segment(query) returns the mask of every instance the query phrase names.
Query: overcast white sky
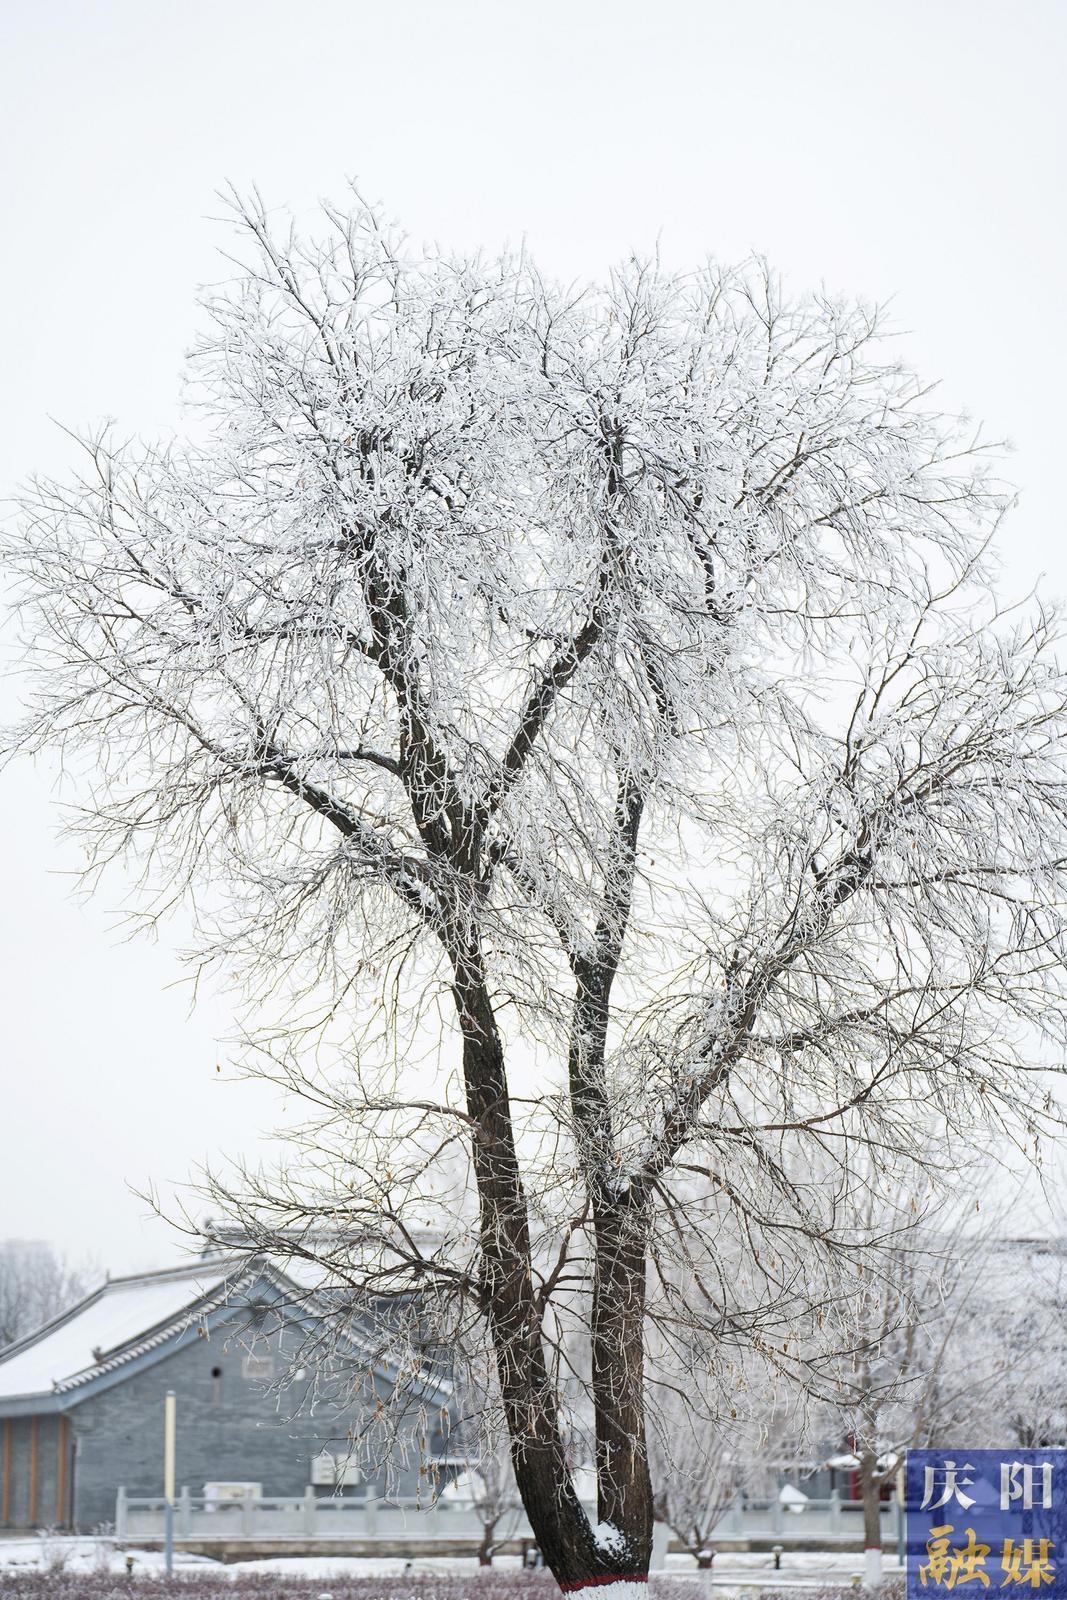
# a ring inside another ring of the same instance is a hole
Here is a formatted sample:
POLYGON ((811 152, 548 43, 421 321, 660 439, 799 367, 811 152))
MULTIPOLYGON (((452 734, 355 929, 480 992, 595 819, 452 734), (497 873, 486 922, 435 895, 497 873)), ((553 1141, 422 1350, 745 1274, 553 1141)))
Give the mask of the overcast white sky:
MULTIPOLYGON (((1067 593, 1062 497, 1065 351, 1064 108, 1067 7, 1061 0, 660 0, 657 4, 484 0, 79 0, 6 0, 0 15, 0 182, 5 243, 0 258, 0 494, 35 470, 60 468, 71 452, 50 416, 74 428, 113 415, 130 431, 150 434, 177 424, 177 374, 196 327, 195 286, 223 275, 215 193, 223 182, 258 183, 270 202, 303 210, 356 175, 370 198, 381 197, 414 235, 462 246, 526 240, 551 273, 580 276, 660 237, 671 261, 765 251, 793 283, 893 299, 911 357, 946 393, 1017 444, 1009 472, 1024 494, 1004 546, 1005 588, 1067 593)), ((126 946, 114 935, 115 894, 84 908, 70 898, 71 847, 57 844, 48 773, 20 767, 0 776, 4 1006, 0 1157, 0 1236, 47 1237, 116 1271, 173 1256, 175 1246, 126 1185, 179 1179, 202 1153, 253 1149, 271 1110, 262 1093, 222 1081, 215 1042, 229 1022, 221 1000, 189 1013, 171 944, 126 946)))

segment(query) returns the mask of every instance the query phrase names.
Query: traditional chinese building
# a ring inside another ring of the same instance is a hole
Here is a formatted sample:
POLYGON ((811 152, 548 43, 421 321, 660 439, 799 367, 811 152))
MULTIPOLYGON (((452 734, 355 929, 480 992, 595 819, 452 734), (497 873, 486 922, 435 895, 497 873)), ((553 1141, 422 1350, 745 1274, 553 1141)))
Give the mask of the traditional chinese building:
MULTIPOLYGON (((165 1394, 173 1390, 177 1405, 176 1482, 201 1495, 208 1484, 256 1484, 264 1495, 299 1495, 311 1484, 333 1491, 322 1466, 332 1458, 339 1463, 338 1482, 351 1482, 350 1439, 360 1433, 365 1417, 391 1391, 395 1376, 369 1351, 353 1351, 353 1361, 362 1367, 358 1401, 321 1399, 310 1413, 301 1408, 299 1389, 280 1390, 277 1383, 308 1336, 308 1294, 273 1263, 219 1257, 172 1269, 110 1280, 54 1321, 0 1352, 0 1526, 8 1528, 62 1527, 88 1530, 113 1520, 119 1485, 138 1495, 160 1494, 162 1486, 162 1420, 165 1394)), ((447 1443, 450 1390, 444 1379, 421 1375, 428 1412, 438 1419, 426 1438, 425 1452, 443 1461, 447 1443)), ((410 1494, 426 1462, 397 1463, 391 1483, 410 1494)))

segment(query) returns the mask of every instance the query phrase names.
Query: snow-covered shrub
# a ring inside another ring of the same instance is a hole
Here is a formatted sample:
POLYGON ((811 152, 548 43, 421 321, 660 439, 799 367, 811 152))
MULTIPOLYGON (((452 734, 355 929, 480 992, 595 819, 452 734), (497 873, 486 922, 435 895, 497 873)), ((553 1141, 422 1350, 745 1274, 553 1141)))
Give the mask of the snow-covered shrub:
POLYGON ((40 1547, 41 1566, 46 1572, 54 1574, 64 1572, 69 1565, 72 1549, 69 1539, 52 1527, 40 1529, 38 1535, 40 1547))

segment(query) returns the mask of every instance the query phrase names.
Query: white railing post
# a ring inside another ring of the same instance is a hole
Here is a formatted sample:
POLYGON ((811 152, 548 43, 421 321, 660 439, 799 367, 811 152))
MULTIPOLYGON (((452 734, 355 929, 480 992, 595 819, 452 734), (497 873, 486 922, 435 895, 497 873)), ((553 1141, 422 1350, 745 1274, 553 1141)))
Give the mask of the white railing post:
POLYGON ((178 1531, 180 1537, 188 1539, 192 1532, 192 1517, 191 1494, 189 1486, 184 1486, 180 1489, 178 1508, 178 1531))
POLYGON ((127 1493, 124 1486, 120 1486, 117 1491, 115 1521, 115 1536, 117 1541, 125 1541, 127 1534, 127 1493))
POLYGON ((905 1506, 898 1485, 894 1491, 894 1498, 896 1517, 896 1538, 898 1559, 902 1567, 906 1568, 907 1560, 905 1506))
POLYGON ((253 1523, 255 1503, 254 1493, 251 1488, 246 1488, 243 1493, 242 1510, 242 1536, 248 1538, 253 1537, 254 1527, 253 1523))
POLYGON ((367 1483, 364 1501, 364 1511, 365 1531, 368 1537, 376 1537, 378 1526, 378 1514, 377 1499, 374 1484, 367 1483))
POLYGON ((313 1535, 316 1530, 316 1500, 314 1487, 309 1485, 305 1487, 302 1504, 302 1522, 303 1532, 307 1535, 313 1535))
POLYGON ((842 1511, 840 1494, 836 1488, 831 1491, 829 1502, 829 1515, 830 1531, 835 1534, 840 1532, 842 1511))

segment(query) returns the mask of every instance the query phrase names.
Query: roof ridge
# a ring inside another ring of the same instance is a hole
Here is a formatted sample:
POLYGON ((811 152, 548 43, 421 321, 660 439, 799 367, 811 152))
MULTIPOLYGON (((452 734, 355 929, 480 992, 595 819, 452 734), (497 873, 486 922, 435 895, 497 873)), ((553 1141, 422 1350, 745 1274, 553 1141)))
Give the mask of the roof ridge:
POLYGON ((107 1350, 102 1350, 100 1359, 55 1383, 55 1391, 65 1393, 92 1378, 109 1372, 164 1342, 174 1331, 192 1325, 197 1318, 219 1308, 236 1285, 220 1280, 173 1313, 107 1350))
POLYGON ((117 1277, 110 1277, 107 1281, 107 1288, 193 1276, 198 1273, 215 1271, 226 1267, 239 1268, 243 1263, 236 1258, 219 1255, 214 1257, 197 1256, 189 1262, 170 1267, 150 1269, 117 1277))
POLYGON ((110 1292, 153 1282, 179 1281, 184 1277, 192 1278, 201 1273, 210 1274, 215 1277, 233 1275, 249 1266, 249 1261, 226 1260, 220 1257, 213 1260, 200 1258, 186 1265, 129 1275, 121 1278, 105 1278, 86 1294, 62 1312, 18 1339, 0 1348, 0 1369, 9 1360, 24 1352, 72 1320, 110 1292))
MULTIPOLYGON (((164 1343, 177 1332, 216 1312, 261 1276, 267 1276, 264 1262, 258 1258, 201 1264, 209 1269, 204 1275, 212 1280, 191 1292, 178 1308, 107 1349, 101 1349, 91 1364, 52 1378, 51 1385, 0 1397, 0 1405, 13 1399, 26 1399, 33 1395, 63 1395, 111 1372, 164 1343)), ((3 1376, 7 1355, 14 1357, 36 1344, 105 1296, 116 1280, 103 1284, 63 1315, 6 1351, 0 1353, 0 1381, 3 1376)), ((197 1275, 195 1270, 165 1270, 156 1274, 145 1274, 125 1280, 126 1285, 149 1282, 189 1282, 192 1289, 197 1275)), ((274 1288, 279 1289, 275 1269, 274 1288)))
MULTIPOLYGON (((269 1285, 272 1296, 311 1308, 318 1304, 319 1314, 325 1314, 320 1291, 304 1287, 278 1261, 265 1254, 201 1259, 183 1266, 106 1281, 62 1315, 0 1353, 0 1389, 3 1385, 7 1360, 33 1348, 96 1303, 110 1297, 109 1290, 164 1283, 190 1287, 177 1307, 171 1294, 171 1309, 147 1325, 142 1324, 110 1346, 89 1347, 93 1362, 70 1371, 70 1364, 51 1374, 50 1384, 0 1394, 0 1407, 47 1396, 55 1401, 111 1374, 165 1344, 180 1331, 213 1318, 225 1307, 239 1314, 243 1296, 259 1281, 269 1285)), ((399 1361, 378 1349, 367 1338, 368 1330, 358 1323, 344 1331, 344 1343, 373 1362, 374 1370, 395 1383, 400 1375, 399 1361)), ((415 1378, 441 1396, 452 1391, 446 1376, 422 1361, 415 1378)), ((84 1360, 83 1345, 76 1354, 84 1360)))

